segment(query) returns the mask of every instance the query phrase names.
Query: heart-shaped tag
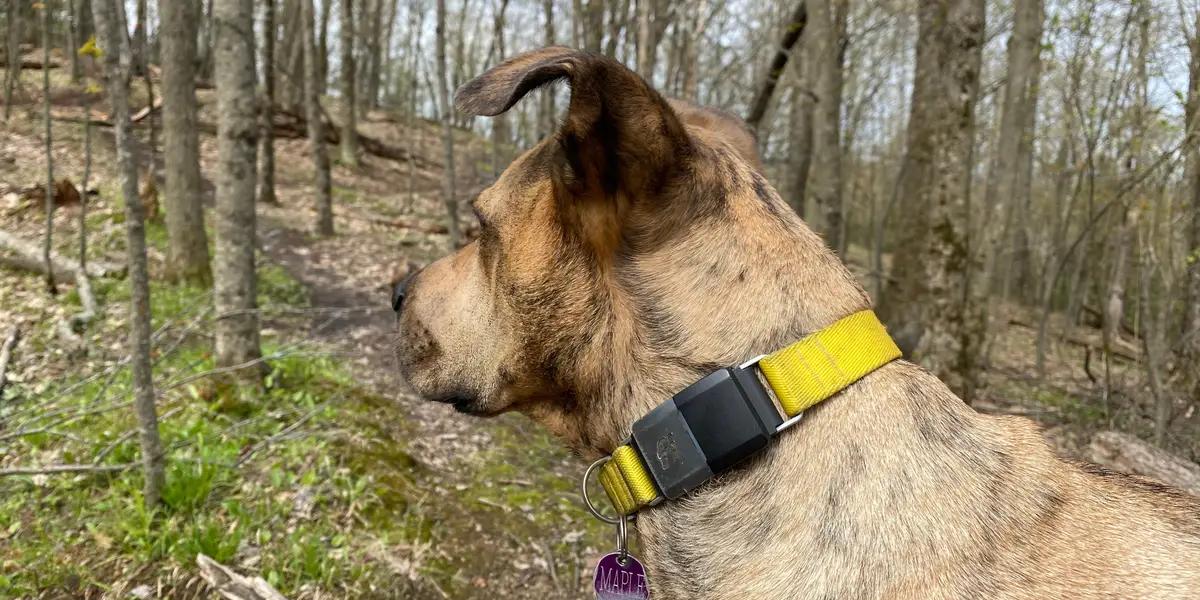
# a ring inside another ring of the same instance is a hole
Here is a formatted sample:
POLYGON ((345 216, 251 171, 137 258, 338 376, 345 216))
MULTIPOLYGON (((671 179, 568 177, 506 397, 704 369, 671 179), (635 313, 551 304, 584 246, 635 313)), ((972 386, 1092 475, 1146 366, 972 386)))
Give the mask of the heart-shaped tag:
POLYGON ((624 564, 621 564, 621 554, 617 551, 604 556, 597 564, 594 579, 594 586, 597 600, 648 600, 650 596, 649 586, 643 565, 634 557, 629 554, 625 555, 624 564))

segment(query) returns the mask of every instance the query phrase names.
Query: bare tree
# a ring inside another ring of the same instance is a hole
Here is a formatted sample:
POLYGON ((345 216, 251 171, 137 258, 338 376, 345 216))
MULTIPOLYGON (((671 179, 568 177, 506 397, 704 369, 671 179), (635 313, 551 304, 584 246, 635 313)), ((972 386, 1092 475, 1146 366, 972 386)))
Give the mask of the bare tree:
MULTIPOLYGON (((510 142, 509 122, 507 116, 502 114, 492 118, 492 178, 498 178, 500 173, 508 163, 507 147, 510 142)), ((493 39, 495 54, 495 62, 503 61, 506 55, 504 30, 505 24, 505 13, 510 0, 498 0, 498 5, 495 11, 493 39)), ((489 57, 493 54, 490 50, 489 57)))
POLYGON ((132 45, 133 70, 134 76, 145 76, 149 65, 148 46, 148 13, 147 0, 136 0, 136 21, 131 41, 132 45))
POLYGON ((458 246, 461 240, 457 215, 457 208, 454 153, 454 134, 452 124, 452 109, 449 98, 446 52, 446 0, 437 0, 436 44, 437 48, 437 88, 440 116, 443 128, 444 166, 444 202, 447 212, 447 221, 450 238, 450 244, 454 247, 458 246))
MULTIPOLYGON (((255 271, 256 229, 255 193, 258 125, 254 59, 253 0, 217 0, 214 6, 216 29, 214 53, 218 116, 218 171, 216 191, 215 232, 217 241, 214 264, 214 302, 218 317, 215 324, 215 361, 218 366, 234 366, 258 359, 261 355, 256 307, 257 288, 255 271)), ((258 369, 242 370, 252 380, 258 369)))
MULTIPOLYGON (((801 218, 805 218, 807 184, 812 162, 813 142, 814 95, 812 91, 812 66, 805 60, 792 61, 792 69, 795 74, 795 82, 792 88, 789 115, 788 165, 790 172, 789 186, 787 192, 789 203, 801 218)), ((804 53, 804 42, 801 41, 800 53, 804 53)))
POLYGON ((10 117, 14 90, 20 77, 21 67, 19 40, 20 7, 23 3, 15 0, 8 3, 6 59, 8 63, 5 70, 5 94, 4 101, 5 109, 4 118, 7 123, 10 117))
POLYGON ((318 76, 317 80, 318 84, 319 95, 324 95, 327 90, 327 85, 329 74, 329 63, 328 34, 334 0, 321 0, 321 11, 320 15, 318 40, 319 44, 318 63, 318 76))
POLYGON ((342 163, 352 167, 358 166, 357 111, 355 72, 354 42, 355 38, 353 0, 341 0, 341 20, 339 24, 341 67, 340 75, 342 100, 342 115, 343 123, 340 148, 342 163))
MULTIPOLYGON (((542 97, 539 138, 550 135, 556 130, 556 118, 555 101, 553 90, 544 90, 542 97)), ((543 16, 543 31, 542 44, 547 47, 555 45, 554 9, 554 0, 542 0, 543 16)), ((648 75, 640 70, 641 63, 639 61, 639 72, 648 79, 648 75)), ((648 0, 637 0, 639 7, 648 0)))
POLYGON ((63 9, 66 11, 67 22, 64 27, 66 39, 66 45, 65 52, 68 58, 70 80, 73 84, 78 82, 81 74, 78 50, 80 45, 77 38, 78 28, 77 23, 79 16, 76 12, 76 7, 75 0, 65 0, 63 9))
POLYGON ((209 248, 204 223, 202 188, 203 181, 200 169, 196 98, 195 94, 197 25, 200 21, 197 3, 159 0, 161 23, 160 43, 163 66, 162 78, 163 106, 163 150, 165 185, 165 220, 168 238, 167 273, 170 278, 204 283, 211 280, 209 248))
POLYGON ((810 58, 815 81, 815 102, 812 135, 813 155, 806 189, 821 220, 820 230, 829 246, 836 252, 844 255, 842 201, 842 152, 840 134, 843 79, 842 67, 844 38, 846 33, 847 4, 845 0, 812 3, 810 20, 812 53, 810 58))
POLYGON ((927 293, 918 298, 906 297, 899 301, 921 306, 920 324, 923 328, 915 353, 923 364, 970 400, 975 370, 976 334, 968 325, 977 322, 967 314, 966 292, 970 265, 966 227, 969 213, 970 178, 974 141, 974 108, 978 93, 985 18, 984 0, 937 0, 919 4, 918 62, 912 102, 907 169, 920 165, 923 176, 906 191, 914 195, 905 200, 918 215, 926 215, 928 228, 919 248, 907 248, 901 253, 918 262, 916 277, 921 277, 927 293), (914 152, 925 153, 921 158, 911 156, 914 152), (918 135, 911 133, 912 129, 924 130, 918 135), (921 145, 914 148, 914 137, 921 145))
POLYGON ((154 508, 160 503, 162 489, 165 482, 164 454, 159 433, 150 353, 151 311, 144 225, 144 208, 138 193, 137 170, 132 153, 132 141, 128 93, 131 57, 124 32, 117 17, 116 0, 92 0, 92 9, 97 31, 102 42, 105 78, 110 100, 121 191, 125 207, 125 227, 127 236, 128 276, 130 287, 130 341, 132 379, 144 475, 143 500, 147 507, 154 508))
MULTIPOLYGON (((1026 142, 1031 139, 1036 118, 1037 82, 1040 71, 1040 53, 1044 11, 1041 0, 1019 0, 1014 3, 1014 25, 1007 49, 1008 70, 1004 86, 1003 103, 998 137, 987 180, 982 210, 1004 224, 1002 229, 993 227, 986 243, 985 274, 978 283, 978 287, 987 290, 991 281, 989 274, 995 272, 999 258, 998 243, 1015 240, 1017 236, 1011 235, 1018 208, 1027 209, 1031 181, 1023 177, 1032 161, 1032 144, 1026 142)), ((1007 280, 1008 267, 1004 266, 1005 275, 1002 279, 1007 280)), ((1008 258, 1001 265, 1012 263, 1008 258)))
POLYGON ((49 77, 50 61, 49 6, 43 2, 39 7, 40 13, 41 42, 43 53, 42 73, 43 77, 43 114, 45 142, 46 173, 44 206, 45 214, 45 223, 43 245, 43 258, 47 289, 51 295, 57 294, 57 288, 54 275, 52 256, 53 214, 55 210, 55 189, 52 146, 53 146, 52 129, 50 114, 50 81, 49 77))
POLYGON ((263 100, 260 107, 261 125, 261 169, 259 174, 258 201, 269 204, 278 204, 275 187, 274 113, 275 109, 275 50, 277 30, 275 4, 275 0, 264 0, 263 45, 263 100))
POLYGON ((805 29, 808 19, 807 1, 801 0, 797 5, 784 29, 784 33, 761 85, 751 103, 746 119, 747 125, 756 130, 766 114, 769 103, 791 56, 792 49, 800 39, 805 29))
POLYGON ((1184 347, 1184 364, 1191 364, 1192 401, 1200 403, 1200 11, 1197 11, 1191 35, 1188 40, 1190 52, 1188 93, 1185 113, 1186 165, 1187 188, 1189 193, 1190 217, 1187 221, 1187 266, 1184 301, 1185 313, 1182 339, 1184 347))
POLYGON ((334 232, 330 167, 330 162, 326 146, 322 111, 319 100, 319 63, 317 53, 313 0, 302 0, 304 17, 304 62, 307 72, 304 78, 304 90, 308 139, 311 147, 315 169, 317 221, 315 229, 318 235, 331 236, 334 232))

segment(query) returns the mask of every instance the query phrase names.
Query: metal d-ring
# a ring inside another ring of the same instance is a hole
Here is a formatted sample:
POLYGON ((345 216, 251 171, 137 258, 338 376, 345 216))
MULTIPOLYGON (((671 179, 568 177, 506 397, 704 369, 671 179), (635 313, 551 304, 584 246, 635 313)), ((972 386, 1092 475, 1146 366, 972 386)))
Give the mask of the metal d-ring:
POLYGON ((612 459, 608 456, 604 456, 591 464, 584 473, 581 485, 581 492, 585 505, 591 514, 602 521, 609 524, 619 524, 619 529, 624 529, 625 518, 616 517, 610 517, 601 513, 592 502, 588 494, 587 484, 590 476, 594 470, 612 459))

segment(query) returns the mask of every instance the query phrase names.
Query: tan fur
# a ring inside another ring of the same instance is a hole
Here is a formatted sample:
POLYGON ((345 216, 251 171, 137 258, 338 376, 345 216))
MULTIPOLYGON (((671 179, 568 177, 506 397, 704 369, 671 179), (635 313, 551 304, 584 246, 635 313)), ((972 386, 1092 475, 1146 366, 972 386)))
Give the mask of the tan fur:
MULTIPOLYGON (((565 77, 572 85, 572 103, 562 130, 515 161, 475 205, 484 222, 479 240, 418 274, 402 312, 397 352, 403 373, 421 394, 482 416, 518 409, 543 424, 586 458, 607 453, 628 436, 633 420, 716 367, 775 350, 869 304, 868 297, 841 263, 768 186, 738 132, 665 100, 629 71, 602 57, 557 47, 515 57, 459 90, 458 106, 481 115, 501 113, 536 86, 565 77)), ((813 409, 769 450, 688 497, 644 511, 637 522, 655 598, 1184 598, 1200 596, 1200 501, 1151 483, 1065 462, 1053 455, 1029 420, 976 414, 929 373, 897 360, 813 409)))

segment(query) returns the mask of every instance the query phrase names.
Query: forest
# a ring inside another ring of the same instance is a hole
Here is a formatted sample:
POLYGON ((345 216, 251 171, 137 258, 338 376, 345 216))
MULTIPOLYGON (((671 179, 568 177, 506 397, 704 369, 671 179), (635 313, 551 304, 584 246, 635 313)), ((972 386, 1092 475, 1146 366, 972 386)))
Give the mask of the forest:
POLYGON ((585 464, 525 416, 472 420, 410 394, 396 372, 390 289, 406 275, 477 237, 480 227, 469 205, 517 156, 558 129, 571 90, 547 86, 497 118, 475 118, 454 109, 454 90, 505 59, 536 48, 561 44, 614 57, 662 93, 735 114, 753 131, 769 182, 857 275, 905 356, 941 377, 975 411, 1034 419, 1058 454, 1149 477, 1200 495, 1200 4, 1186 0, 5 0, 0 15, 2 94, 0 133, 0 598, 407 598, 584 597, 592 562, 611 545, 611 531, 589 517, 576 490, 585 464))

